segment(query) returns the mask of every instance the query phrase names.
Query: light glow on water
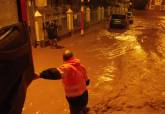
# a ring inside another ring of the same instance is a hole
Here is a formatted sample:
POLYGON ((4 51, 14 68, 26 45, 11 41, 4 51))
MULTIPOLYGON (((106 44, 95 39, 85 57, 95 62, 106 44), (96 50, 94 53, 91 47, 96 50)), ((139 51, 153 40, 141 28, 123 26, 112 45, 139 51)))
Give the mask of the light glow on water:
POLYGON ((119 35, 121 36, 116 36, 115 39, 123 41, 132 41, 130 42, 135 41, 136 41, 137 37, 133 35, 119 35))

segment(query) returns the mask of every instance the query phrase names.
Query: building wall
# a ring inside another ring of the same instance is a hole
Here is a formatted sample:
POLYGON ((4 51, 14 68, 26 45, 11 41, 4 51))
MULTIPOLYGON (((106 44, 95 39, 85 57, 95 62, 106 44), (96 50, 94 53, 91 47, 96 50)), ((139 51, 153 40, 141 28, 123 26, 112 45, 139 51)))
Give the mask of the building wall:
POLYGON ((41 7, 47 6, 47 0, 35 0, 35 2, 36 6, 41 7))
POLYGON ((146 9, 148 2, 148 0, 134 0, 134 8, 137 9, 143 10, 146 9))
POLYGON ((151 1, 151 5, 162 5, 162 4, 164 0, 149 0, 151 1))
POLYGON ((161 5, 162 1, 163 0, 155 0, 155 5, 161 5))
POLYGON ((164 9, 165 4, 165 0, 149 0, 149 5, 148 9, 160 10, 164 10, 165 8, 164 9))

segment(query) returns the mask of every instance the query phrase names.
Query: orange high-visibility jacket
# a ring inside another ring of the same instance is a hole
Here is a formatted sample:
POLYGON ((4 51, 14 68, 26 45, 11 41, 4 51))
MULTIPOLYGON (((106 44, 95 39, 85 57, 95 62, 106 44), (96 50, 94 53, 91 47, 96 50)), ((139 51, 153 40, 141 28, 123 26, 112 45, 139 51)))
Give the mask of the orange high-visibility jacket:
POLYGON ((86 90, 87 89, 86 86, 86 82, 88 79, 85 68, 81 63, 80 65, 80 60, 73 57, 74 58, 72 58, 67 61, 61 66, 58 68, 62 74, 62 80, 64 87, 65 93, 67 97, 74 97, 82 95, 86 90))

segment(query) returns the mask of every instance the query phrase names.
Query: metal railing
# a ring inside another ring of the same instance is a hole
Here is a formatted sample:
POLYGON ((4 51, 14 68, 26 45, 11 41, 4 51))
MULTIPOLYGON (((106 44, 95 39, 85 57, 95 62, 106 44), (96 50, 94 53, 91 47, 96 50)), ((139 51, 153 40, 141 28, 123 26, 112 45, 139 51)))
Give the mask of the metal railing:
POLYGON ((73 22, 74 30, 79 30, 81 27, 81 12, 76 12, 75 14, 74 12, 73 18, 73 22))

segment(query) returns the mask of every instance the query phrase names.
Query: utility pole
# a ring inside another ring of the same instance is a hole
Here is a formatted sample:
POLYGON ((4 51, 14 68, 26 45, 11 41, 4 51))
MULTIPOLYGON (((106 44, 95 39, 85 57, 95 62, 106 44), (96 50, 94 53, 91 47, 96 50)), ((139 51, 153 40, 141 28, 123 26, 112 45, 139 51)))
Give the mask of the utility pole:
POLYGON ((84 0, 81 0, 81 35, 84 35, 84 14, 85 16, 84 11, 84 0))
POLYGON ((90 14, 91 10, 90 9, 90 0, 88 0, 88 2, 86 10, 86 18, 87 26, 91 25, 90 24, 90 16, 91 18, 90 14))

